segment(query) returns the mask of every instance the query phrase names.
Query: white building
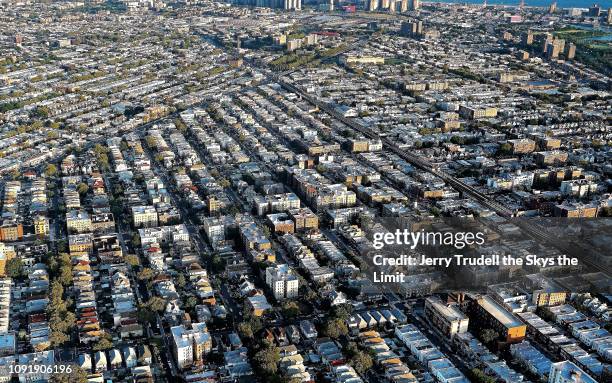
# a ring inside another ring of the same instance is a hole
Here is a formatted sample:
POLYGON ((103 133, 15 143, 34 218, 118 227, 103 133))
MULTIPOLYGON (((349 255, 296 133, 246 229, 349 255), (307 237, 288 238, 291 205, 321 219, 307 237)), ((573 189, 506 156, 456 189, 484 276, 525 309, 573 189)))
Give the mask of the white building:
POLYGON ((596 380, 594 379, 581 369, 573 363, 569 361, 561 361, 563 362, 553 363, 550 370, 548 382, 551 383, 596 383, 596 380))
POLYGON ((432 322, 445 336, 452 337, 458 333, 465 333, 468 329, 469 319, 464 313, 459 310, 457 306, 445 304, 437 297, 428 297, 425 301, 425 314, 432 322))
POLYGON ((186 329, 183 325, 171 327, 171 333, 173 338, 174 348, 174 352, 178 368, 183 369, 191 366, 196 362, 203 360, 204 354, 209 353, 212 347, 212 340, 208 331, 205 323, 193 323, 191 329, 186 329))
POLYGON ((135 227, 154 227, 158 225, 158 215, 156 209, 152 206, 134 206, 131 208, 133 221, 135 227))
POLYGON ((274 266, 266 268, 266 282, 273 292, 276 299, 294 298, 298 296, 299 282, 297 277, 289 266, 285 264, 274 266))

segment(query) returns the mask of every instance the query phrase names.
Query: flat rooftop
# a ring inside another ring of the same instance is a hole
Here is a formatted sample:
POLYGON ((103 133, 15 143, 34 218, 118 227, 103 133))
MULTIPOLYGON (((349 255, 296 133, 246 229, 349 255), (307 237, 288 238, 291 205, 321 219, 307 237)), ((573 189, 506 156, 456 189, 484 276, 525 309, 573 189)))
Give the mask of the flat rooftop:
POLYGON ((524 325, 524 324, 518 317, 511 313, 490 297, 485 295, 478 300, 478 304, 482 307, 494 317, 507 328, 511 328, 519 326, 524 325))

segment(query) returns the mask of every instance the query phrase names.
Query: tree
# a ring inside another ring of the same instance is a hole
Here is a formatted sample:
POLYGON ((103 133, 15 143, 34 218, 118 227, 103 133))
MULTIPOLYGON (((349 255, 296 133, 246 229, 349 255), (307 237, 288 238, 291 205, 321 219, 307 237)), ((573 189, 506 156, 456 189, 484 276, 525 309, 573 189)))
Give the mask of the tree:
POLYGON ((146 302, 146 306, 152 310, 153 311, 159 312, 163 312, 165 309, 166 305, 166 301, 162 298, 157 296, 153 296, 146 302))
POLYGON ((345 321, 348 320, 352 313, 353 306, 349 304, 342 304, 335 306, 333 309, 333 316, 338 319, 345 321))
POLYGON ((140 237, 138 233, 134 233, 132 237, 132 245, 135 246, 140 246, 141 242, 140 237))
POLYGON ((249 322, 243 322, 239 323, 237 328, 240 335, 242 337, 249 339, 253 339, 254 335, 253 330, 249 322))
POLYGON ((93 351, 96 351, 107 350, 113 347, 112 337, 107 333, 105 333, 93 346, 93 351))
POLYGON ((348 334, 348 328, 345 322, 340 319, 336 318, 334 319, 329 319, 325 324, 323 328, 323 334, 333 339, 337 339, 348 334))
POLYGON ((225 262, 218 254, 214 254, 211 261, 211 266, 213 270, 217 273, 219 273, 223 271, 225 267, 225 262))
POLYGON ((144 281, 148 281, 154 278, 155 274, 153 270, 150 268, 144 268, 137 274, 137 278, 140 280, 144 281))
POLYGON ((146 135, 145 141, 148 147, 151 148, 155 147, 156 145, 156 138, 152 136, 148 135, 147 137, 146 135))
POLYGON ((140 265, 140 262, 139 257, 133 254, 130 254, 125 257, 125 259, 126 263, 133 267, 140 265))
POLYGON ((176 283, 179 288, 184 288, 186 284, 186 279, 183 273, 179 273, 177 277, 176 283))
POLYGON ((50 344, 54 347, 56 347, 60 346, 65 343, 70 339, 68 335, 62 332, 51 330, 50 334, 49 335, 49 340, 50 344))
POLYGON ((461 136, 455 135, 453 136, 452 136, 450 140, 452 144, 463 145, 465 142, 465 138, 461 136))
POLYGON ((8 260, 5 267, 6 275, 12 278, 16 279, 21 277, 24 273, 23 267, 23 263, 20 258, 10 258, 12 259, 8 260))
POLYGON ((184 304, 186 308, 194 308, 198 303, 198 301, 196 297, 194 296, 190 296, 185 299, 185 303, 184 304))
POLYGON ((70 336, 68 334, 74 326, 76 319, 75 314, 71 311, 68 310, 66 301, 63 298, 63 294, 64 290, 62 284, 56 279, 52 281, 49 297, 49 303, 47 307, 47 312, 49 319, 49 325, 50 331, 49 340, 52 347, 58 347, 70 340, 70 336))
POLYGON ((371 356, 362 350, 358 350, 353 356, 350 361, 351 366, 360 374, 363 374, 373 366, 373 362, 371 356))
POLYGON ((283 303, 282 308, 283 316, 287 318, 293 318, 297 317, 300 313, 300 308, 298 304, 294 301, 287 301, 283 303))
POLYGON ((72 268, 70 264, 62 263, 60 266, 58 279, 61 284, 65 286, 68 286, 72 284, 73 280, 72 268))
POLYGON ((260 371, 267 375, 276 373, 277 369, 277 364, 280 359, 280 352, 278 347, 273 344, 269 342, 265 342, 263 347, 254 355, 253 359, 256 365, 260 371))
POLYGON ((512 145, 509 143, 505 143, 501 145, 500 144, 499 150, 500 154, 508 154, 512 153, 512 145))
POLYGON ((70 365, 71 370, 70 372, 55 374, 51 374, 50 379, 51 383, 88 383, 87 373, 80 367, 76 365, 70 365))
POLYGON ((48 107, 46 106, 38 106, 31 112, 32 117, 46 119, 49 115, 50 112, 48 107))
POLYGON ((78 193, 82 196, 86 194, 88 192, 89 188, 87 184, 82 182, 82 183, 79 184, 77 188, 78 193))
POLYGON ((45 169, 44 173, 47 177, 51 177, 56 175, 58 172, 56 165, 52 164, 48 164, 45 169))
POLYGON ((477 368, 475 368, 469 371, 469 375, 470 380, 476 383, 495 383, 496 379, 492 377, 488 376, 481 370, 477 368))
POLYGON ((141 322, 146 322, 153 323, 155 320, 155 314, 150 308, 145 305, 147 304, 140 304, 138 307, 137 313, 136 314, 138 318, 141 322))
POLYGON ((187 127, 183 121, 181 119, 177 118, 174 121, 174 123, 176 127, 180 132, 184 133, 187 131, 187 127))
POLYGON ((492 344, 498 337, 498 334, 493 329, 487 328, 488 329, 483 329, 480 333, 480 337, 483 342, 484 343, 488 345, 492 344))

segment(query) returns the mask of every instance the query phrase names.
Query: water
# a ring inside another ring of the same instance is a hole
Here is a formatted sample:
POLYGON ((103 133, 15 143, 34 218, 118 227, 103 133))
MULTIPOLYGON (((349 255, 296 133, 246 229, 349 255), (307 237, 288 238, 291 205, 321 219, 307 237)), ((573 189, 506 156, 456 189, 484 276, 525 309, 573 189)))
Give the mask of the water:
MULTIPOLYGON (((590 8, 594 3, 599 4, 603 12, 612 6, 612 1, 608 0, 603 1, 587 0, 557 0, 557 8, 590 8)), ((478 4, 483 4, 484 0, 427 0, 423 2, 461 3, 478 4)), ((488 5, 499 5, 518 6, 521 0, 487 0, 488 5)), ((552 0, 525 0, 525 6, 547 7, 554 1, 552 0)))

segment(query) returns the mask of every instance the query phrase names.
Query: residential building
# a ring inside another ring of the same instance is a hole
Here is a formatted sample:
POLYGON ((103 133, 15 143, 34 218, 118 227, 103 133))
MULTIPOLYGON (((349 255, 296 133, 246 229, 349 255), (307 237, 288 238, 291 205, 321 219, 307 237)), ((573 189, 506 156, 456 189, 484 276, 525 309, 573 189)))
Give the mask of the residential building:
POLYGON ((201 364, 204 358, 204 355, 210 352, 212 348, 212 339, 205 323, 192 323, 190 330, 183 325, 171 327, 171 332, 173 340, 173 347, 174 355, 176 359, 178 368, 183 369, 190 367, 195 364, 201 364))
POLYGON ((464 313, 460 311, 457 305, 449 304, 444 304, 438 297, 427 297, 425 300, 425 315, 430 319, 432 324, 442 332, 446 337, 452 337, 456 334, 465 332, 468 330, 469 318, 464 313))
POLYGON ((266 269, 266 282, 273 292, 275 298, 279 300, 293 298, 298 296, 299 284, 299 280, 290 267, 285 264, 280 265, 271 266, 266 269))

